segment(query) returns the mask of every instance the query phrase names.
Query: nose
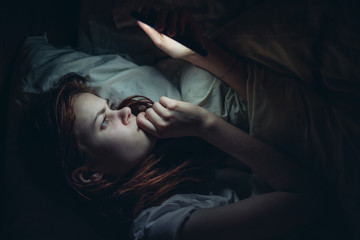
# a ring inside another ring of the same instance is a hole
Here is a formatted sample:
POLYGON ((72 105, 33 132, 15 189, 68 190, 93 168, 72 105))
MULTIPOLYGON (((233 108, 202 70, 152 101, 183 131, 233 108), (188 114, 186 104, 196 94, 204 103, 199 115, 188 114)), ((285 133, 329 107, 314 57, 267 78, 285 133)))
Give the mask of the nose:
POLYGON ((129 118, 130 118, 132 113, 130 108, 129 107, 125 107, 118 110, 117 109, 118 113, 118 116, 122 122, 123 124, 127 125, 128 123, 129 118))

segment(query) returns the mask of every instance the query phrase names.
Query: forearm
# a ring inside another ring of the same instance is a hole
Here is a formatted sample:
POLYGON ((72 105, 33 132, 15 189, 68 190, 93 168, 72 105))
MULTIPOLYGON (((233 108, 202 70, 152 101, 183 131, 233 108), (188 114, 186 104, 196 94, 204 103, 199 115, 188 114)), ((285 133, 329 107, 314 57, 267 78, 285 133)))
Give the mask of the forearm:
POLYGON ((162 97, 158 103, 154 103, 152 108, 147 109, 146 112, 138 114, 137 119, 138 126, 153 135, 162 138, 185 136, 196 136, 201 138, 231 155, 252 169, 253 172, 266 181, 275 190, 293 192, 309 191, 313 186, 315 182, 309 174, 295 161, 279 151, 249 135, 240 129, 232 125, 204 108, 188 103, 162 97))
POLYGON ((232 156, 251 168, 253 172, 266 181, 274 190, 281 191, 295 192, 310 191, 315 183, 312 178, 297 162, 266 144, 249 135, 240 129, 232 125, 204 108, 188 103, 162 97, 158 103, 154 103, 152 108, 147 109, 145 113, 140 113, 137 117, 137 122, 140 127, 155 136, 163 138, 186 136, 196 136, 201 138, 232 156))
POLYGON ((179 234, 179 239, 249 239, 253 240, 260 239, 277 239, 296 230, 301 229, 310 224, 320 213, 317 207, 318 199, 314 196, 303 194, 297 194, 282 192, 271 192, 242 200, 239 202, 215 208, 202 209, 195 211, 185 223, 179 234))
POLYGON ((267 181, 274 190, 295 192, 308 191, 313 184, 309 175, 299 164, 292 159, 268 145, 249 135, 240 129, 235 127, 213 114, 208 113, 205 118, 203 126, 198 136, 231 155, 252 169, 253 172, 267 181))
POLYGON ((208 52, 208 56, 204 57, 198 54, 188 55, 184 60, 188 61, 212 73, 235 90, 245 101, 246 99, 246 82, 247 74, 244 62, 240 61, 233 56, 226 52, 211 41, 209 39, 206 43, 206 49, 208 52))

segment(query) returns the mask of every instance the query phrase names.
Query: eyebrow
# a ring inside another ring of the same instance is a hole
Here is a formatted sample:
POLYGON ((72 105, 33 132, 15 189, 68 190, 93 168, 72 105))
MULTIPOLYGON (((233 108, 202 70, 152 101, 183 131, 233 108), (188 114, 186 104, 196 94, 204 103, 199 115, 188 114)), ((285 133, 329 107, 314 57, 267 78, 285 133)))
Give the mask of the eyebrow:
MULTIPOLYGON (((103 108, 96 113, 93 123, 93 127, 95 128, 95 124, 98 118, 98 117, 106 112, 106 106, 103 107, 103 108)), ((109 104, 109 100, 107 99, 106 98, 106 102, 107 106, 109 104)))
POLYGON ((99 116, 105 113, 106 111, 106 107, 103 107, 101 110, 96 113, 95 118, 93 122, 93 127, 95 127, 95 124, 99 116))

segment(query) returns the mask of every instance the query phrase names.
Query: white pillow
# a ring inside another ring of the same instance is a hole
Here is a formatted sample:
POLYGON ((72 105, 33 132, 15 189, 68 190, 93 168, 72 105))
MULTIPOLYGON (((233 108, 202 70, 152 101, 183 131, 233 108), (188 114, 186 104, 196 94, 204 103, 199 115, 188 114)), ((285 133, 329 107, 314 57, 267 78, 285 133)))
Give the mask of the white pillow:
POLYGON ((154 101, 158 101, 161 96, 166 96, 176 99, 181 100, 181 96, 176 86, 162 75, 159 71, 152 67, 146 66, 139 66, 126 60, 122 57, 115 54, 94 56, 68 48, 57 48, 49 44, 46 36, 39 36, 35 37, 27 37, 20 52, 20 63, 18 63, 17 73, 20 78, 22 91, 26 93, 40 93, 46 91, 55 85, 62 76, 70 72, 74 72, 86 78, 90 87, 94 87, 95 91, 101 96, 108 99, 113 102, 117 102, 131 95, 142 95, 148 97, 154 101))

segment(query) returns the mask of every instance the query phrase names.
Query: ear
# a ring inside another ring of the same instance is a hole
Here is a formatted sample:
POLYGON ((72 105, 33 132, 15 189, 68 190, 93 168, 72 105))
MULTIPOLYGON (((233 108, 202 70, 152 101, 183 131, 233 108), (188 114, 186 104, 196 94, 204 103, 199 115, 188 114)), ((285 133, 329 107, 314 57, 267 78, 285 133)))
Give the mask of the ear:
POLYGON ((72 176, 73 180, 77 181, 78 183, 86 185, 87 184, 93 184, 98 182, 102 180, 104 175, 104 173, 97 171, 96 171, 89 169, 89 167, 85 165, 82 166, 77 168, 73 171, 72 176))

